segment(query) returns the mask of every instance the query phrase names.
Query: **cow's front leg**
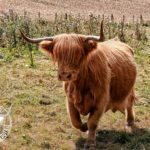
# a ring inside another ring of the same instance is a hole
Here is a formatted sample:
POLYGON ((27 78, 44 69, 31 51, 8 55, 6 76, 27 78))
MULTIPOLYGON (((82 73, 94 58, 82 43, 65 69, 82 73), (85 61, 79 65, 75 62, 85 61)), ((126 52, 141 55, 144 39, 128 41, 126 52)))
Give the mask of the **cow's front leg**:
POLYGON ((89 115, 88 124, 88 138, 84 146, 86 147, 84 148, 87 148, 91 146, 95 146, 96 142, 95 141, 95 136, 98 123, 99 119, 102 114, 102 112, 100 112, 97 110, 94 111, 94 112, 89 115))
POLYGON ((74 104, 72 102, 68 101, 68 109, 70 117, 70 119, 72 123, 73 126, 83 132, 86 132, 88 130, 87 123, 82 123, 79 112, 78 111, 74 106, 74 104))
POLYGON ((84 146, 86 147, 84 148, 87 148, 91 146, 95 146, 96 144, 96 139, 95 141, 96 136, 94 135, 96 135, 96 131, 98 124, 100 118, 105 110, 106 104, 106 102, 102 101, 101 100, 100 104, 98 104, 99 106, 94 109, 93 112, 90 113, 88 120, 88 132, 89 130, 88 134, 88 138, 84 146))

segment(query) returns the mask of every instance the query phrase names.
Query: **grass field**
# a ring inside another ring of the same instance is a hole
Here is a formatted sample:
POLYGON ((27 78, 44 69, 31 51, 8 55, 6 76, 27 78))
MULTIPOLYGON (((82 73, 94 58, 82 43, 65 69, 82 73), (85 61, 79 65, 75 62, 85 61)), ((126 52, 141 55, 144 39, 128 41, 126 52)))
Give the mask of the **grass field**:
MULTIPOLYGON (((56 72, 56 68, 50 59, 42 54, 38 53, 34 57, 36 65, 32 68, 29 67, 27 55, 22 58, 16 58, 9 62, 4 59, 0 59, 0 104, 8 106, 11 102, 13 105, 11 114, 13 122, 12 130, 10 135, 1 146, 2 149, 19 150, 36 150, 40 149, 65 150, 71 150, 76 148, 82 149, 86 136, 86 134, 81 133, 72 127, 67 114, 66 107, 66 99, 62 87, 62 83, 57 81, 56 72)), ((121 149, 128 150, 133 149, 140 150, 149 149, 150 143, 150 101, 149 97, 150 93, 150 59, 149 42, 146 44, 141 44, 139 49, 135 55, 138 68, 138 76, 136 85, 136 89, 139 100, 135 105, 136 119, 136 124, 137 128, 133 134, 127 133, 124 132, 124 116, 118 112, 114 114, 111 111, 105 114, 99 124, 99 128, 97 134, 97 145, 96 149, 120 150, 121 149)), ((7 50, 1 49, 0 53, 4 55, 7 50)))
MULTIPOLYGON (((76 150, 83 150, 83 146, 87 135, 86 133, 82 133, 72 127, 66 109, 66 97, 62 86, 62 82, 57 81, 57 68, 49 57, 35 50, 38 49, 34 46, 27 45, 20 37, 19 28, 23 29, 28 34, 35 37, 42 36, 54 35, 66 32, 67 33, 73 32, 78 33, 99 35, 99 29, 100 21, 102 18, 102 14, 109 15, 113 12, 116 22, 121 21, 123 13, 126 16, 124 20, 130 20, 130 23, 118 24, 106 18, 104 29, 106 35, 106 39, 112 38, 118 35, 123 34, 126 42, 135 49, 135 57, 138 71, 138 75, 135 88, 138 99, 135 104, 135 112, 136 116, 135 123, 134 132, 132 133, 125 132, 124 128, 125 118, 120 112, 113 113, 110 111, 105 114, 100 121, 96 137, 97 144, 95 148, 91 148, 91 150, 150 150, 150 25, 147 21, 150 13, 148 13, 150 4, 149 0, 139 1, 141 0, 132 0, 128 1, 118 0, 112 1, 94 0, 80 1, 78 0, 73 2, 69 0, 65 3, 60 0, 55 1, 41 0, 29 0, 28 2, 23 0, 0 0, 0 10, 6 12, 6 14, 3 13, 0 17, 0 106, 9 107, 12 103, 12 109, 11 113, 12 121, 12 128, 11 133, 7 139, 4 142, 0 143, 0 150, 76 150), (27 10, 32 18, 28 17, 28 15, 20 17, 20 15, 25 15, 24 9, 27 10), (135 14, 135 21, 133 25, 132 16, 129 14, 135 14), (67 15, 58 15, 62 12, 67 12, 67 15), (43 15, 47 19, 55 19, 53 20, 46 20, 41 17, 43 15), (89 16, 89 7, 93 15, 89 16), (136 16, 140 21, 136 23, 136 16), (7 14, 8 9, 13 9, 7 14), (143 18, 139 18, 142 12, 143 18), (72 11, 73 15, 68 14, 72 11), (16 16, 15 12, 20 13, 16 16), (38 16, 38 12, 42 15, 38 16), (101 16, 97 16, 100 12, 101 16), (77 18, 73 16, 77 14, 77 18), (34 60, 32 64, 32 56, 34 60), (122 27, 124 27, 122 32, 121 33, 122 27)), ((81 118, 86 120, 86 117, 81 118)))

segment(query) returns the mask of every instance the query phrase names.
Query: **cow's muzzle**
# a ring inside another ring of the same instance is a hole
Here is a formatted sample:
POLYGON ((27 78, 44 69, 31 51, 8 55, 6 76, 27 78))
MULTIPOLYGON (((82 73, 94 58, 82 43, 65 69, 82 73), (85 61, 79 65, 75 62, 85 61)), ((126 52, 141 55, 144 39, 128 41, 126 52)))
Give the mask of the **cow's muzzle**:
POLYGON ((77 79, 77 74, 76 73, 68 72, 58 72, 58 80, 63 81, 73 81, 77 79))

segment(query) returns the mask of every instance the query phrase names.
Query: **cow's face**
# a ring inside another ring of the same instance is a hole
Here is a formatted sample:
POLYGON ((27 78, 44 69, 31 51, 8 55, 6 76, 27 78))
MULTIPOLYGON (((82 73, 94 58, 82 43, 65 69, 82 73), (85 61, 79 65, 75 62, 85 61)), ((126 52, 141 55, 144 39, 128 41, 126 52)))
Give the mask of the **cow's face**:
POLYGON ((69 64, 64 65, 63 63, 63 66, 60 62, 60 65, 58 62, 58 79, 61 81, 73 81, 77 80, 78 74, 79 74, 80 66, 77 65, 77 66, 69 64))
POLYGON ((58 67, 58 79, 62 81, 73 81, 77 80, 80 70, 81 68, 82 70, 83 65, 86 60, 88 54, 95 48, 96 48, 96 42, 91 40, 87 41, 82 37, 78 36, 74 34, 70 34, 72 35, 62 35, 57 37, 52 41, 44 41, 40 43, 40 47, 45 50, 49 53, 51 53, 54 60, 57 63, 58 67))

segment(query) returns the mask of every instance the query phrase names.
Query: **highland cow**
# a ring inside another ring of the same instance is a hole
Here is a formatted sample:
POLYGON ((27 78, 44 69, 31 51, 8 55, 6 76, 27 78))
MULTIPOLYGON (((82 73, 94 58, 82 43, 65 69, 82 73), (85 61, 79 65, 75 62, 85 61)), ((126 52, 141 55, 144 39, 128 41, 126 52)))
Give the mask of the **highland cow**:
POLYGON ((103 113, 110 109, 114 112, 118 110, 126 115, 127 123, 128 126, 132 126, 134 123, 134 113, 133 106, 135 97, 134 94, 134 86, 136 78, 136 65, 134 61, 133 52, 132 48, 125 44, 119 41, 111 40, 103 42, 98 42, 104 40, 96 36, 88 36, 77 34, 61 34, 53 37, 49 37, 34 39, 29 38, 21 32, 23 38, 29 42, 34 43, 38 43, 40 48, 42 49, 52 56, 53 60, 57 63, 58 67, 58 78, 60 81, 64 81, 64 87, 67 97, 68 110, 72 124, 76 128, 84 132, 88 131, 88 137, 84 147, 88 147, 95 144, 95 136, 98 123, 103 113), (79 115, 89 115, 87 123, 83 123, 79 115))

